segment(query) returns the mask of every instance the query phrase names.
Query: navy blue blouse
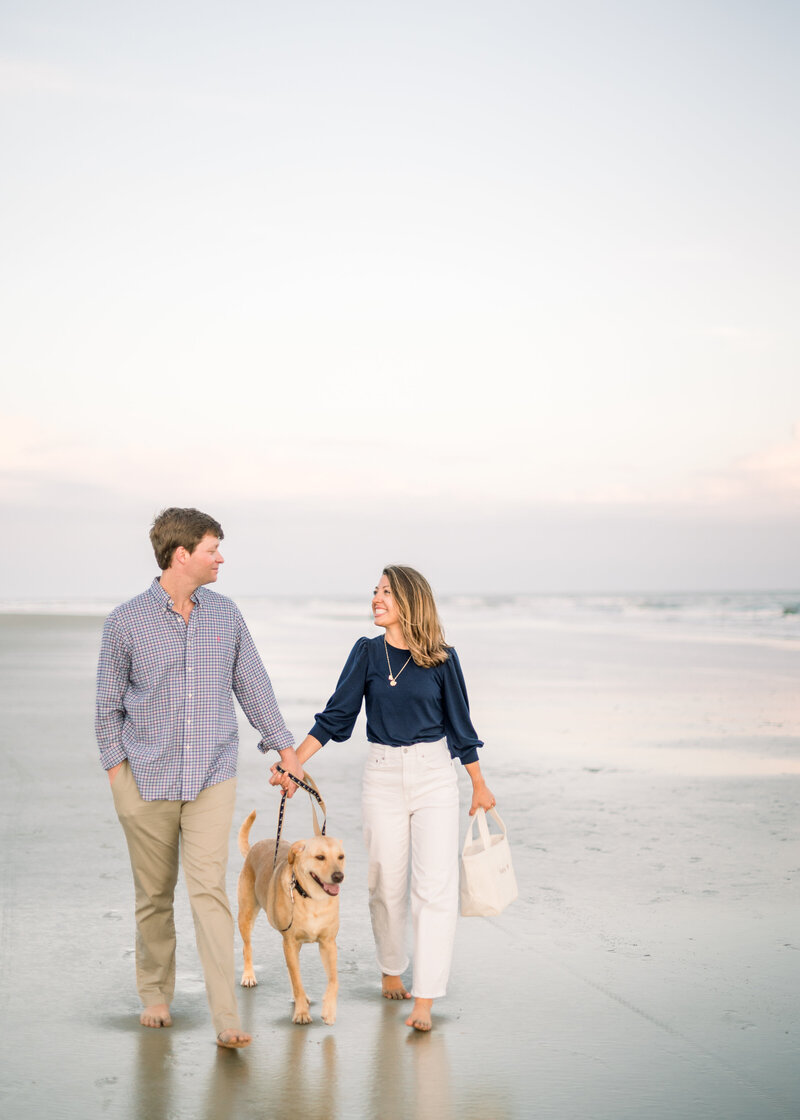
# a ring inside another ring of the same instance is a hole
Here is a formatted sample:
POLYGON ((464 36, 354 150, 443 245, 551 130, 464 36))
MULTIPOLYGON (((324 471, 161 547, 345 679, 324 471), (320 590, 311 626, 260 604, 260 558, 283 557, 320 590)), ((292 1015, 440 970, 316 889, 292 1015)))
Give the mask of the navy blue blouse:
POLYGON ((471 722, 465 682, 455 649, 450 646, 448 659, 442 664, 431 668, 422 668, 409 659, 409 652, 389 645, 382 635, 372 639, 360 638, 351 651, 333 694, 322 713, 317 713, 310 734, 324 745, 330 740, 341 742, 349 738, 361 708, 362 700, 366 701, 367 739, 372 742, 395 746, 446 739, 451 756, 466 764, 479 760, 477 750, 484 744, 478 738, 471 722), (387 651, 397 684, 393 688, 388 681, 387 651))

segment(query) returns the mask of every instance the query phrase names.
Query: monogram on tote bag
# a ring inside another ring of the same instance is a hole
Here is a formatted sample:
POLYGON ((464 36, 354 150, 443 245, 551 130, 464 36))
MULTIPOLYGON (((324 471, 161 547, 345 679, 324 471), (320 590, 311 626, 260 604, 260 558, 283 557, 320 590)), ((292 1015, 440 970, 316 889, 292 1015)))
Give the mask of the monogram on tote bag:
POLYGON ((462 850, 460 888, 460 911, 462 916, 490 916, 500 914, 519 894, 513 869, 505 825, 495 809, 489 810, 492 817, 501 830, 500 834, 490 833, 485 811, 479 808, 470 821, 462 850), (473 836, 476 821, 478 826, 478 837, 473 836))

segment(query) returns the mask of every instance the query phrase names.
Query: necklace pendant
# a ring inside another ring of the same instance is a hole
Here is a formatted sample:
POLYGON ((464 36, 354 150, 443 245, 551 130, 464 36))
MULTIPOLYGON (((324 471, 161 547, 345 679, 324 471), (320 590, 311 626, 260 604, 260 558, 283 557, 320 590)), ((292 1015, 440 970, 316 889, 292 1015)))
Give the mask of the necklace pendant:
POLYGON ((392 676, 390 675, 388 678, 389 682, 392 687, 395 687, 397 683, 396 679, 392 676))

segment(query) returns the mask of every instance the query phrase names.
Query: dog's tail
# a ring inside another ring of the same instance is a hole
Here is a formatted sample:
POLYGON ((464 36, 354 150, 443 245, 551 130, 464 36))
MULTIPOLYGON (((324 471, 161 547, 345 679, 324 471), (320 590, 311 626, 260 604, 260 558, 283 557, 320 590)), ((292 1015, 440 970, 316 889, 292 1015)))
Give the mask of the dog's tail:
POLYGON ((238 846, 241 854, 246 857, 250 849, 249 837, 249 833, 256 816, 256 812, 254 809, 242 824, 238 836, 238 846))

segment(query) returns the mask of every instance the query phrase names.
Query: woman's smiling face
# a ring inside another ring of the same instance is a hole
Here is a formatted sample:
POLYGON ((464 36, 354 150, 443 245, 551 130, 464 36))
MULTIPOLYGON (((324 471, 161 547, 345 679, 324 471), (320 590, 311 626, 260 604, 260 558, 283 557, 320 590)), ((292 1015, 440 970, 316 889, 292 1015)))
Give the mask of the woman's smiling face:
POLYGON ((398 610, 387 575, 382 575, 375 589, 372 600, 372 607, 375 626, 388 627, 399 623, 400 619, 398 610))

